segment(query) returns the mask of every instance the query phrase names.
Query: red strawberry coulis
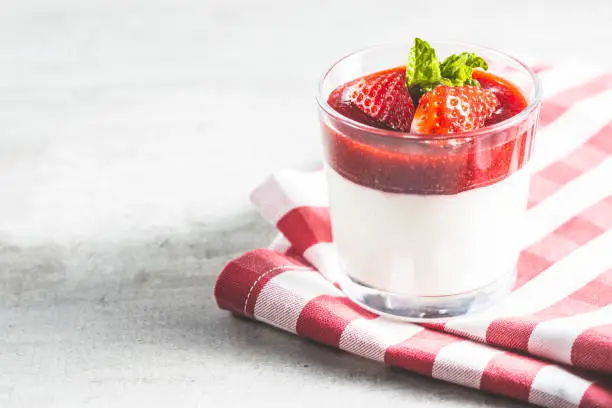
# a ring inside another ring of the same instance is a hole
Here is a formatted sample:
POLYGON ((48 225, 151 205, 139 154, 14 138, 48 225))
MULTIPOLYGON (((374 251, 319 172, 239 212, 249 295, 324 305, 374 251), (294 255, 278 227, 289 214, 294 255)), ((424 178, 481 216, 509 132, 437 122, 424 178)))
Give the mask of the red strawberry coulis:
MULTIPOLYGON (((323 124, 324 146, 327 163, 342 176, 360 185, 388 192, 420 194, 454 194, 475 188, 489 185, 501 180, 523 167, 531 155, 533 131, 523 123, 494 132, 467 138, 457 135, 424 136, 407 138, 399 131, 396 136, 381 135, 351 126, 342 121, 333 118, 323 124)), ((517 114, 526 108, 527 101, 518 88, 507 80, 482 70, 475 70, 471 76, 480 82, 481 87, 494 93, 499 103, 495 111, 485 122, 485 127, 501 122, 517 114)), ((350 95, 356 81, 380 75, 398 74, 402 76, 406 68, 399 67, 369 75, 340 86, 329 95, 328 104, 339 113, 363 124, 390 131, 394 129, 370 117, 350 100, 350 95)), ((412 104, 407 104, 408 108, 414 110, 412 104)))

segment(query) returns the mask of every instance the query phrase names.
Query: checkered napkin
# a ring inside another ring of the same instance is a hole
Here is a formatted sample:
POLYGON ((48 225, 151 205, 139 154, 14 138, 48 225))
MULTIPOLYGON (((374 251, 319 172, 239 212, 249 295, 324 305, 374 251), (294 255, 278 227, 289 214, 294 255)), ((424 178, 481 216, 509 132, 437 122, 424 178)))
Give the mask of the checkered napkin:
POLYGON ((545 95, 531 168, 532 180, 522 254, 518 266, 518 280, 513 293, 492 311, 441 323, 419 325, 388 320, 366 311, 349 301, 338 284, 336 255, 332 243, 324 175, 320 172, 281 171, 273 175, 254 191, 252 199, 262 215, 278 229, 279 235, 269 248, 254 250, 230 262, 220 275, 214 291, 219 307, 355 354, 439 379, 549 407, 611 408, 612 401, 612 75, 592 66, 565 64, 555 67, 538 67, 545 95))

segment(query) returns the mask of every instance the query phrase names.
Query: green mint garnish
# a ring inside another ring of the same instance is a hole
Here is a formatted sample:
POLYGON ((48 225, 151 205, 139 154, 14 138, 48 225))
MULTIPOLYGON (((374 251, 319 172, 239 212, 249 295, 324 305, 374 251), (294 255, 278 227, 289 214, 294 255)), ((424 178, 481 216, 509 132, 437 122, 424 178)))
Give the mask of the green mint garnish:
POLYGON ((479 86, 478 81, 472 78, 472 73, 475 68, 481 68, 487 71, 488 67, 486 61, 482 58, 477 56, 473 53, 466 52, 450 55, 441 64, 437 58, 434 49, 425 41, 415 37, 415 42, 409 53, 408 59, 406 65, 406 84, 416 107, 422 95, 440 85, 460 86, 464 85, 479 86))
POLYGON ((440 83, 442 79, 439 62, 436 56, 435 50, 426 42, 416 37, 415 42, 413 46, 410 50, 406 66, 406 83, 416 107, 415 95, 418 95, 417 101, 425 93, 433 89, 440 83))
POLYGON ((472 72, 474 68, 488 69, 488 65, 484 59, 475 55, 474 53, 464 52, 463 53, 450 55, 440 65, 441 77, 449 79, 453 86, 469 85, 476 84, 475 86, 479 86, 478 82, 472 78, 472 72))

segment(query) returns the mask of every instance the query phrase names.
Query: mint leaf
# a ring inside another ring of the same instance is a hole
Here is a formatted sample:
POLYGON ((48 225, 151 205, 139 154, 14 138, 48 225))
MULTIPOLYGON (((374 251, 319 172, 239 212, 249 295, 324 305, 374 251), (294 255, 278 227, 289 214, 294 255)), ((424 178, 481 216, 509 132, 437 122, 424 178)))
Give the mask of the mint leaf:
POLYGON ((461 86, 464 85, 479 86, 478 81, 472 78, 472 73, 475 68, 480 68, 487 70, 488 66, 485 60, 473 53, 467 52, 451 55, 441 63, 437 59, 435 51, 427 42, 419 38, 415 38, 415 42, 409 53, 406 65, 406 85, 416 107, 420 98, 423 94, 432 90, 439 85, 461 86))
MULTIPOLYGON (((432 89, 440 83, 441 78, 439 61, 438 61, 434 50, 427 42, 415 37, 415 42, 409 53, 406 68, 406 85, 409 89, 418 89, 424 93, 432 89)), ((411 91, 411 96, 415 99, 411 91)))
POLYGON ((482 68, 487 71, 488 65, 484 59, 475 55, 474 53, 464 52, 463 53, 451 55, 444 60, 440 65, 441 76, 450 80, 453 86, 460 86, 465 84, 469 85, 478 84, 478 81, 472 79, 472 72, 474 68, 482 68))

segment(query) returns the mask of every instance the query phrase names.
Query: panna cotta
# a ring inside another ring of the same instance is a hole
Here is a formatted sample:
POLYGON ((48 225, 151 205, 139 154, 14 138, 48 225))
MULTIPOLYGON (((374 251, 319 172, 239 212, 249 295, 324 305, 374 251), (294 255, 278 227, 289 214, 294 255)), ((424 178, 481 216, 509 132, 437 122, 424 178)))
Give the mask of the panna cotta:
MULTIPOLYGON (((487 70, 487 61, 471 52, 454 53, 440 63, 427 43, 417 39, 410 51, 407 65, 367 72, 358 77, 354 65, 366 68, 368 55, 346 57, 330 70, 321 118, 332 232, 342 270, 353 283, 380 294, 408 300, 396 314, 387 301, 384 312, 407 317, 429 318, 465 313, 470 308, 452 311, 442 302, 438 311, 434 299, 477 292, 513 275, 520 250, 520 239, 529 188, 528 163, 531 155, 538 113, 537 106, 530 111, 529 99, 539 97, 539 84, 533 84, 533 75, 526 68, 525 81, 532 80, 532 88, 517 85, 487 70), (411 307, 419 309, 419 299, 427 299, 425 310, 407 310, 411 307), (360 61, 352 65, 350 59, 358 57, 360 61), (418 64, 427 65, 420 74, 418 64)), ((376 311, 377 307, 360 296, 360 301, 376 311)), ((523 68, 518 62, 510 61, 513 69, 523 68)))

